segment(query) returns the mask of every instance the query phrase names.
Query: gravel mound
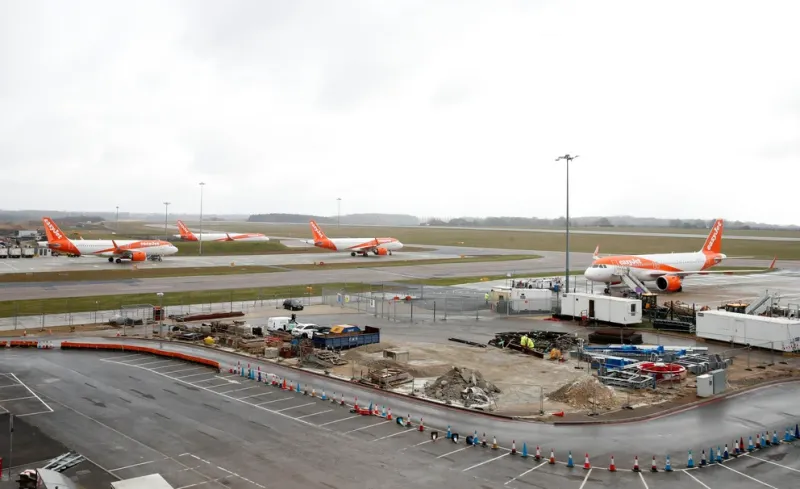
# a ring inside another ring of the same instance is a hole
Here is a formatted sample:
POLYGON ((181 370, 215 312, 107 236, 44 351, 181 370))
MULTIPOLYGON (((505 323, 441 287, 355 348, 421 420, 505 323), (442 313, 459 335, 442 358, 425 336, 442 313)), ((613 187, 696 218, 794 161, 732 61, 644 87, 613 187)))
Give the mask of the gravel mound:
POLYGON ((594 376, 582 376, 580 379, 566 384, 547 396, 550 400, 567 404, 573 407, 581 409, 590 409, 594 406, 600 409, 610 409, 616 407, 617 403, 614 390, 610 387, 602 384, 594 376))

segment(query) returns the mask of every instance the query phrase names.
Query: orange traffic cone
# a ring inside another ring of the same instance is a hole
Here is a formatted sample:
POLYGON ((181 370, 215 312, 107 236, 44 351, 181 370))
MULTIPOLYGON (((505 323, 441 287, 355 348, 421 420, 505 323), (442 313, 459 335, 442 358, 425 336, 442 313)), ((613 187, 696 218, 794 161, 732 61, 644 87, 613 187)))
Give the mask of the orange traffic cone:
POLYGON ((512 442, 511 455, 515 455, 517 452, 515 445, 515 440, 512 440, 512 442))
POLYGON ((565 414, 563 410, 558 412, 553 413, 553 416, 562 417, 564 417, 565 414))
POLYGON ((611 455, 611 459, 610 464, 608 470, 611 472, 615 472, 616 470, 614 459, 613 455, 611 455))
POLYGON ((359 408, 358 406, 357 397, 357 396, 353 399, 355 399, 354 404, 354 408, 357 412, 359 408))
POLYGON ((587 470, 591 469, 588 453, 585 454, 585 459, 584 466, 583 468, 587 470))
POLYGON ((554 449, 551 449, 551 454, 549 460, 549 464, 551 464, 552 465, 556 463, 554 452, 554 449))
POLYGON ((638 455, 636 455, 634 461, 633 472, 640 472, 639 462, 638 459, 638 455))
POLYGON ((537 461, 541 460, 541 457, 540 448, 538 445, 536 448, 535 456, 535 460, 537 461))
POLYGON ((392 416, 391 409, 389 406, 386 419, 388 420, 392 420, 392 416))
POLYGON ((422 432, 424 431, 424 421, 423 423, 424 418, 422 417, 421 416, 420 421, 418 428, 419 431, 422 432))

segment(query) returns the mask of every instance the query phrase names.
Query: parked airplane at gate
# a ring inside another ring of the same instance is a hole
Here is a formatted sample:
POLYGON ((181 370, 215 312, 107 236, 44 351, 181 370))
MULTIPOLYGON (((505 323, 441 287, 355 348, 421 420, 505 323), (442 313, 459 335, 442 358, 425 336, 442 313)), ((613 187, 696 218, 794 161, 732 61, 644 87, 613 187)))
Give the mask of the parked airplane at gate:
POLYGON ((306 243, 319 247, 335 251, 350 252, 351 256, 355 256, 360 253, 363 256, 368 256, 371 251, 376 255, 391 255, 393 251, 402 249, 403 245, 400 241, 394 238, 328 238, 313 219, 310 224, 313 237, 313 241, 307 239, 306 243))
POLYGON ((174 235, 185 241, 228 241, 251 242, 264 242, 269 241, 269 238, 262 234, 258 233, 201 233, 199 238, 189 230, 187 226, 180 220, 176 221, 181 235, 174 235))
POLYGON ((162 261, 162 257, 176 253, 178 249, 169 242, 158 240, 87 240, 83 239, 77 240, 71 240, 61 230, 53 220, 47 217, 42 218, 47 238, 47 247, 56 252, 78 256, 90 255, 104 257, 110 262, 121 263, 123 259, 139 262, 149 259, 156 261, 162 261))
MULTIPOLYGON (((682 281, 684 277, 694 274, 726 273, 724 274, 764 272, 762 270, 707 271, 712 267, 721 263, 728 257, 721 252, 724 224, 722 219, 718 219, 714 224, 701 250, 696 252, 642 255, 623 255, 599 257, 599 247, 595 250, 593 264, 585 271, 584 276, 591 281, 604 283, 608 286, 622 283, 624 275, 628 274, 641 282, 655 282, 657 288, 663 292, 678 292, 682 290, 682 281)), ((775 268, 775 259, 769 269, 775 268)))

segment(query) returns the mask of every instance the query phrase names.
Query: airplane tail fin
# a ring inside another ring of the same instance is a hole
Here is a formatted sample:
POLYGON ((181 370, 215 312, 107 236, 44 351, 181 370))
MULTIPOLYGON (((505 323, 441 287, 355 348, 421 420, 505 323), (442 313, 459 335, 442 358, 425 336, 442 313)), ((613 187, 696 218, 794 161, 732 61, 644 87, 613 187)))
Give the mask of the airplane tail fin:
POLYGON ((60 242, 69 241, 68 237, 65 235, 54 221, 48 217, 43 217, 42 219, 45 230, 48 243, 56 243, 60 242))
POLYGON ((195 236, 188 228, 183 222, 182 220, 178 220, 177 223, 180 232, 180 236, 184 239, 193 241, 197 240, 195 236))
POLYGON ((722 240, 724 228, 724 224, 722 219, 717 219, 712 227, 701 251, 708 254, 715 253, 721 253, 722 240))
POLYGON ((593 259, 595 260, 599 259, 599 246, 598 244, 593 254, 593 259))
POLYGON ((314 241, 317 242, 326 240, 327 238, 325 234, 317 224, 314 220, 310 220, 310 225, 314 241))
POLYGON ((775 256, 769 268, 769 270, 773 270, 775 266, 777 260, 777 256, 775 256))

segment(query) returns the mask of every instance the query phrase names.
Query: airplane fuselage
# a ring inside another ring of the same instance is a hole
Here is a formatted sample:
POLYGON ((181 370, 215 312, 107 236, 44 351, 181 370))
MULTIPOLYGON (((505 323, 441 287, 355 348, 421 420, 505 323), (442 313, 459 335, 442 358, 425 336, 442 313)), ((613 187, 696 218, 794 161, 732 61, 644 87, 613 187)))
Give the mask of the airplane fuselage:
POLYGON ((186 241, 200 241, 207 242, 216 241, 221 242, 225 241, 248 242, 268 242, 269 238, 261 234, 218 233, 198 233, 198 235, 194 235, 190 237, 178 235, 174 236, 186 241))
MULTIPOLYGON (((105 257, 116 257, 118 254, 117 250, 111 240, 69 240, 66 242, 60 242, 48 243, 48 247, 52 250, 61 253, 71 254, 83 256, 90 255, 105 257)), ((139 251, 144 252, 146 256, 163 256, 172 255, 179 250, 173 245, 164 241, 152 240, 115 240, 116 245, 122 250, 139 251)))

